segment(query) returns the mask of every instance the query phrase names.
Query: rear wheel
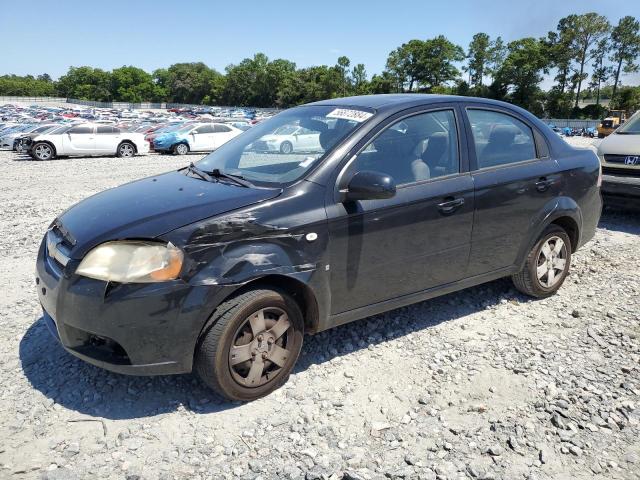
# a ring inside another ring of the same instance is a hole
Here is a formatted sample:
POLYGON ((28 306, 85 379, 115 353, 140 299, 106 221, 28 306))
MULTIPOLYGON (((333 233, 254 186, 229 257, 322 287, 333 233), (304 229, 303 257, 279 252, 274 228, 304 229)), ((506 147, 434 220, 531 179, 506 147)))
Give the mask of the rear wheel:
POLYGON ((118 146, 117 155, 119 157, 127 158, 132 157, 135 155, 135 147, 132 143, 128 142, 123 142, 118 146))
POLYGON ((514 284, 518 290, 528 295, 539 298, 544 298, 555 294, 563 283, 569 271, 572 253, 570 240, 565 230, 557 225, 550 225, 544 231, 528 255, 524 268, 518 273, 512 276, 514 284))
POLYGON ((182 143, 175 145, 172 150, 175 155, 184 155, 188 153, 189 149, 188 145, 184 144, 185 143, 182 143))
POLYGON ((41 142, 35 144, 32 148, 31 153, 32 157, 37 160, 49 160, 55 158, 55 152, 52 146, 47 143, 41 142))
POLYGON ((224 302, 217 309, 213 316, 213 324, 201 337, 195 354, 195 369, 204 383, 218 393, 230 400, 250 401, 265 396, 285 383, 300 353, 303 339, 303 321, 302 314, 296 302, 288 295, 277 290, 255 289, 247 291, 224 302))

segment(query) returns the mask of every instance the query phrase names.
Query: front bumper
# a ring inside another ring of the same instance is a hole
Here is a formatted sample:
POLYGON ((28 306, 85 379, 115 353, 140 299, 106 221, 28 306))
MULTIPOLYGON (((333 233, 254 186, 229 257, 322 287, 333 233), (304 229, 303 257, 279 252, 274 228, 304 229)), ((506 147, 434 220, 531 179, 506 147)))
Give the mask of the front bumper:
POLYGON ((635 208, 640 207, 640 176, 622 175, 604 174, 601 189, 606 205, 617 206, 623 208, 627 208, 631 207, 635 208))
POLYGON ((68 352, 93 365, 122 374, 143 375, 173 374, 190 372, 197 339, 207 319, 219 301, 218 295, 222 289, 214 286, 192 286, 180 280, 153 284, 115 284, 83 277, 72 274, 80 262, 71 259, 64 267, 48 255, 45 240, 39 250, 36 267, 36 282, 45 322, 54 335, 68 352))

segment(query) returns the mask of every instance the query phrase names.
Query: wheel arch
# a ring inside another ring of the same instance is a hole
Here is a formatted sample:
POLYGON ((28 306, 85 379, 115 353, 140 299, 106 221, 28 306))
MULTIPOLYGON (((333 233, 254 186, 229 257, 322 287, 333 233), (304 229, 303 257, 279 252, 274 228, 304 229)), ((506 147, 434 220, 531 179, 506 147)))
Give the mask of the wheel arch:
MULTIPOLYGON (((316 333, 319 323, 319 310, 316 296, 311 288, 305 283, 302 280, 281 274, 270 274, 252 279, 242 284, 238 284, 235 288, 228 290, 226 295, 218 300, 217 305, 221 305, 232 297, 239 295, 249 290, 258 289, 274 289, 290 295, 298 305, 303 314, 305 333, 316 333)), ((215 308, 204 323, 198 335, 199 340, 203 335, 215 322, 213 315, 215 308)))
POLYGON ((37 142, 33 143, 31 149, 33 149, 37 144, 42 143, 48 144, 53 150, 54 157, 58 155, 57 149, 55 145, 52 141, 48 140, 38 140, 37 142))
POLYGON ((134 149, 134 153, 136 154, 138 153, 138 149, 136 143, 132 140, 128 139, 124 139, 120 141, 116 148, 116 152, 118 150, 123 143, 128 143, 132 145, 134 149))
POLYGON ((534 219, 531 224, 529 231, 519 251, 516 265, 518 270, 522 269, 529 252, 545 228, 552 224, 556 224, 565 230, 571 241, 572 252, 575 252, 580 244, 580 240, 582 231, 582 213, 578 204, 571 197, 560 197, 554 199, 547 204, 534 219))

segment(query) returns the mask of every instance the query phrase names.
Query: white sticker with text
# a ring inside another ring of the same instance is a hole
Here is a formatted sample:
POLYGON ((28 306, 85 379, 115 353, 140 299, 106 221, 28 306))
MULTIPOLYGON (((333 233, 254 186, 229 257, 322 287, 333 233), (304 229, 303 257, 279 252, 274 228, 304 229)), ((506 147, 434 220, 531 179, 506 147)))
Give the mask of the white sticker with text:
POLYGON ((374 114, 369 112, 352 109, 337 108, 330 112, 327 116, 327 118, 334 118, 354 121, 359 123, 368 120, 374 114))

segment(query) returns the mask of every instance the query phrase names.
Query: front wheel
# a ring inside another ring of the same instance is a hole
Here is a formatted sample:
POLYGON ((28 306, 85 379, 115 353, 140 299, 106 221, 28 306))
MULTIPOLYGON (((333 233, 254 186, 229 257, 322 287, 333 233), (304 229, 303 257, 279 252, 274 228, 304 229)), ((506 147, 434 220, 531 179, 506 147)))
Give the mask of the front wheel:
POLYGON ((276 290, 262 289, 253 289, 231 298, 219 306, 213 316, 213 324, 201 337, 195 354, 195 369, 204 383, 218 393, 230 400, 249 401, 265 396, 285 383, 299 355, 303 340, 303 316, 297 304, 289 295, 276 290))
POLYGON ((34 159, 43 161, 48 160, 55 158, 55 153, 53 147, 47 143, 41 142, 34 145, 32 149, 31 154, 34 159))
POLYGON ((292 143, 288 141, 284 141, 280 146, 280 152, 283 154, 289 154, 293 151, 293 147, 292 143))
POLYGON ((569 271, 572 251, 571 242, 565 230, 557 225, 550 225, 544 231, 528 255, 524 268, 512 277, 515 287, 523 293, 538 298, 548 297, 556 293, 563 283, 569 271))

